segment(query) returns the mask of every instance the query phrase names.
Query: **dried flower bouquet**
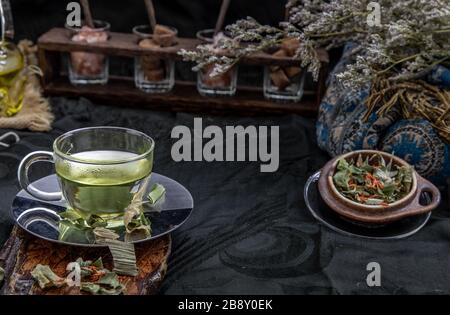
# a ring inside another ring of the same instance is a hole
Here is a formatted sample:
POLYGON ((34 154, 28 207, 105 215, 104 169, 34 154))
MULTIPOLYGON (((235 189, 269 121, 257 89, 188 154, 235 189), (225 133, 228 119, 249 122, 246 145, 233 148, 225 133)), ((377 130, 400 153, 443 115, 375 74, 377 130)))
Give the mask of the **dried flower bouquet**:
POLYGON ((448 0, 408 0, 404 1, 380 0, 380 23, 368 23, 368 16, 374 13, 368 7, 370 0, 333 0, 329 1, 311 0, 290 0, 287 5, 288 19, 277 27, 262 25, 250 17, 226 27, 227 36, 221 39, 214 50, 204 45, 200 45, 197 51, 180 51, 186 60, 196 62, 195 71, 211 64, 215 64, 214 74, 224 73, 233 66, 244 56, 279 45, 284 38, 293 37, 301 41, 294 57, 301 60, 303 65, 317 80, 320 68, 316 48, 323 47, 328 49, 340 46, 347 42, 357 43, 359 53, 354 64, 348 66, 347 70, 339 75, 341 82, 349 87, 358 88, 377 78, 389 75, 390 79, 396 81, 418 78, 439 64, 447 64, 450 56, 450 6, 448 0), (226 50, 230 53, 226 56, 216 55, 216 50, 226 50))

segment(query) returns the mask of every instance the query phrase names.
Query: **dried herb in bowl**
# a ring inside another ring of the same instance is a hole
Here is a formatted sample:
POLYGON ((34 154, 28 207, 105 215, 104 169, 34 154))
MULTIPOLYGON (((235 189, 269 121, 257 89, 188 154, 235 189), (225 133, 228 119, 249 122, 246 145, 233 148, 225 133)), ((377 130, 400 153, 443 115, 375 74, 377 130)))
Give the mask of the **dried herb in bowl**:
POLYGON ((403 198, 411 191, 412 185, 412 167, 406 166, 393 165, 392 158, 387 164, 382 155, 376 154, 370 157, 368 155, 364 160, 360 153, 356 161, 352 159, 348 161, 343 158, 338 160, 336 172, 333 177, 333 182, 339 192, 345 197, 351 200, 362 204, 371 205, 379 205, 386 206, 403 198))

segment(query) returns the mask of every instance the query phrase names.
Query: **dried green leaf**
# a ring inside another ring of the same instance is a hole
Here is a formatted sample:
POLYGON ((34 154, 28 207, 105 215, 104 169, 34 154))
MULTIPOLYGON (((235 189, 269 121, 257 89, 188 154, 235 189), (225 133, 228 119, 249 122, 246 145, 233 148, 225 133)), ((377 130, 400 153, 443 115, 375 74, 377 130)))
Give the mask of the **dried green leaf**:
POLYGON ((342 188, 340 189, 348 190, 349 173, 347 169, 345 170, 341 170, 335 173, 335 174, 333 177, 334 182, 336 186, 342 188))
POLYGON ((122 285, 118 286, 120 287, 112 288, 106 288, 99 285, 95 283, 89 282, 84 282, 83 284, 82 282, 80 289, 85 292, 87 292, 93 295, 119 295, 124 293, 126 288, 122 285))
POLYGON ((116 273, 107 271, 98 281, 94 282, 82 282, 80 289, 83 291, 90 293, 94 295, 116 295, 121 294, 125 292, 125 286, 121 284, 118 277, 116 273))
POLYGON ((117 274, 113 272, 107 272, 104 276, 99 279, 96 283, 102 285, 106 285, 112 288, 115 288, 120 287, 121 283, 120 282, 117 274))
POLYGON ((104 269, 104 267, 103 262, 101 257, 100 256, 97 260, 92 263, 92 267, 93 266, 100 269, 104 269))
POLYGON ((90 244, 94 242, 95 238, 92 229, 77 221, 71 221, 67 219, 59 220, 59 240, 69 242, 75 243, 90 244))
POLYGON ((113 257, 114 267, 113 271, 118 274, 123 275, 136 276, 138 273, 138 269, 136 263, 136 258, 134 245, 131 243, 122 242, 117 240, 102 240, 101 243, 108 246, 113 257))
POLYGON ((150 229, 149 222, 146 218, 144 214, 143 207, 143 201, 142 201, 147 185, 143 185, 140 189, 134 196, 132 201, 128 207, 125 210, 124 218, 123 219, 126 231, 127 234, 131 234, 136 230, 147 231, 149 236, 151 231, 150 229))
POLYGON ((340 159, 337 164, 337 170, 341 171, 346 170, 348 170, 349 166, 349 163, 344 159, 340 159))
POLYGON ((99 240, 111 239, 115 240, 120 238, 120 236, 115 232, 109 229, 102 227, 98 227, 93 230, 96 240, 96 242, 99 240))
POLYGON ((404 192, 408 193, 411 189, 412 185, 412 168, 410 167, 403 166, 398 169, 398 176, 399 180, 403 183, 404 187, 404 192))
POLYGON ((389 183, 385 184, 383 190, 382 188, 382 193, 385 195, 390 196, 394 195, 396 190, 396 186, 394 182, 392 181, 389 183))
POLYGON ((151 204, 154 204, 164 196, 166 191, 164 186, 160 184, 157 183, 153 185, 149 194, 148 193, 148 198, 151 204))
POLYGON ((45 265, 38 264, 32 271, 31 274, 34 279, 37 280, 39 285, 41 289, 44 289, 54 287, 62 287, 66 283, 64 278, 62 278, 58 276, 53 272, 49 266, 45 265))
POLYGON ((59 216, 65 219, 72 221, 76 221, 80 219, 85 219, 80 213, 72 208, 67 208, 66 211, 59 213, 59 216))
POLYGON ((80 290, 83 291, 87 292, 93 295, 95 295, 99 294, 101 288, 100 285, 90 282, 83 282, 82 284, 81 282, 80 290))
MULTIPOLYGON (((78 258, 75 262, 81 267, 81 277, 80 290, 97 295, 116 295, 124 293, 126 289, 124 285, 120 283, 119 279, 116 273, 108 270, 103 267, 103 263, 101 257, 93 262, 89 260, 85 261, 81 258, 78 258), (83 279, 89 280, 92 275, 102 275, 97 281, 83 281, 83 279)), ((54 287, 61 287, 69 284, 67 279, 58 276, 47 266, 38 264, 31 273, 34 279, 38 281, 39 286, 43 289, 54 287)))

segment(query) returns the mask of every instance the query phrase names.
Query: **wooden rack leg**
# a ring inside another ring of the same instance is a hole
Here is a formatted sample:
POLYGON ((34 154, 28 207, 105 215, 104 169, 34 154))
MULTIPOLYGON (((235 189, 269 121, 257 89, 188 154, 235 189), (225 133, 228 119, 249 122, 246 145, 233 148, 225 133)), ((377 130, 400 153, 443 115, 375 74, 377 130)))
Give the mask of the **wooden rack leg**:
POLYGON ((48 85, 48 84, 52 82, 60 76, 61 64, 61 53, 57 52, 50 51, 39 48, 38 53, 39 62, 42 72, 43 70, 42 82, 44 87, 48 85))

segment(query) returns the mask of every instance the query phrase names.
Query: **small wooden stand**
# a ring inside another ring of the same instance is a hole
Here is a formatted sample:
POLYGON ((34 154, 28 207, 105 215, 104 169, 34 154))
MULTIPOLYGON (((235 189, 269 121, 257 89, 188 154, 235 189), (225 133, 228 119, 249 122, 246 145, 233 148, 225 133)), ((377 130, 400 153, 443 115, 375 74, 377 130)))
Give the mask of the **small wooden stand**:
MULTIPOLYGON (((5 280, 0 289, 0 294, 13 295, 81 295, 80 291, 77 287, 57 289, 41 290, 35 283, 30 273, 37 264, 49 265, 55 273, 61 276, 66 275, 66 265, 81 256, 84 260, 95 260, 101 256, 106 268, 112 270, 112 259, 108 249, 99 248, 75 247, 61 245, 36 238, 16 226, 13 230, 9 238, 0 252, 0 267, 5 268, 5 280)), ((127 295, 148 295, 157 293, 166 272, 168 258, 171 250, 171 237, 167 235, 155 240, 136 245, 136 254, 139 273, 136 277, 120 277, 121 283, 127 283, 127 295)))
MULTIPOLYGON (((162 59, 181 60, 182 58, 176 53, 181 49, 193 50, 201 42, 197 39, 179 38, 177 44, 172 47, 149 49, 139 47, 137 35, 111 32, 108 42, 90 44, 71 41, 68 30, 61 28, 53 28, 38 39, 40 68, 44 71, 43 84, 45 95, 78 96, 83 96, 106 103, 122 104, 122 106, 136 105, 161 110, 238 114, 294 113, 306 115, 316 115, 320 101, 324 93, 328 61, 328 53, 324 50, 317 50, 318 54, 322 63, 322 70, 315 91, 305 91, 303 99, 298 103, 276 103, 264 98, 262 88, 238 86, 236 95, 230 98, 212 97, 204 97, 199 95, 194 82, 177 82, 172 92, 164 94, 149 94, 141 91, 135 87, 133 79, 128 77, 111 77, 107 85, 97 85, 73 86, 63 74, 61 64, 61 54, 76 51, 84 51, 102 53, 111 56, 133 57, 147 55, 157 56, 162 59)), ((250 65, 299 65, 300 61, 289 58, 278 58, 266 53, 258 53, 241 60, 242 63, 250 65)))

